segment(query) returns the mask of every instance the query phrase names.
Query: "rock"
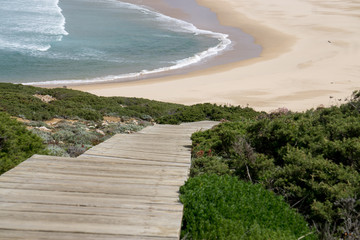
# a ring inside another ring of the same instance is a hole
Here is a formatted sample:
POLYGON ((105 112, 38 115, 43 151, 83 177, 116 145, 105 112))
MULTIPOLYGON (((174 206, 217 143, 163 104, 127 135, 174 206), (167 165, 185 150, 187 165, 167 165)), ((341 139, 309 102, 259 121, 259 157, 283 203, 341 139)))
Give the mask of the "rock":
POLYGON ((47 132, 52 132, 52 130, 47 128, 44 126, 36 128, 40 130, 40 131, 47 132))
POLYGON ((105 134, 102 130, 98 129, 96 129, 96 132, 104 136, 105 136, 105 134))
POLYGON ((138 125, 138 121, 135 119, 133 119, 131 123, 137 125, 138 125))
POLYGON ((105 116, 103 117, 104 121, 104 122, 111 123, 117 123, 122 121, 123 120, 119 117, 105 116))
POLYGON ((35 97, 46 103, 50 103, 49 102, 57 100, 57 99, 49 95, 45 95, 35 94, 36 95, 32 95, 35 97))
POLYGON ((16 117, 12 117, 10 118, 15 119, 20 122, 25 123, 29 123, 32 121, 22 118, 16 117))

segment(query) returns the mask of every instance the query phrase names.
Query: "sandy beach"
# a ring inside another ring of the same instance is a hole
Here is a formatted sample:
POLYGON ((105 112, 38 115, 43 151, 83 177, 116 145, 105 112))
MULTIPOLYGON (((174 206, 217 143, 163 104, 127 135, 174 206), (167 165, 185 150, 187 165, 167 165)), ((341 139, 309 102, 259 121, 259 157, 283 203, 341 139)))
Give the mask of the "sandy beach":
MULTIPOLYGON (((208 7, 217 14, 221 24, 239 28, 255 38, 255 42, 263 48, 260 56, 251 59, 208 68, 189 73, 160 78, 131 82, 71 86, 71 88, 86 91, 103 96, 115 96, 138 97, 185 104, 192 104, 208 102, 222 104, 249 106, 259 110, 270 111, 283 107, 296 111, 302 111, 322 105, 326 106, 341 103, 355 90, 360 88, 360 2, 353 0, 323 2, 319 0, 294 0, 290 2, 285 0, 275 0, 271 1, 261 0, 225 0, 221 1, 209 0, 197 0, 200 5, 208 7)), ((174 10, 166 13, 175 17, 185 17, 181 12, 174 10)), ((134 3, 150 4, 155 1, 158 6, 160 1, 150 0, 144 1, 134 0, 134 3)))

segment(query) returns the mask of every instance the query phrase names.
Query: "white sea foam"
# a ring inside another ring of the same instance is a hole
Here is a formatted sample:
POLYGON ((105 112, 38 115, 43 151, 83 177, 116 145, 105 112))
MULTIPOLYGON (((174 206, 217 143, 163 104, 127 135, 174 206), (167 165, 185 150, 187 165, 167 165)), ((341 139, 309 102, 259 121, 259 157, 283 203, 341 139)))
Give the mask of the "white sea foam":
POLYGON ((0 38, 0 45, 2 49, 19 50, 27 50, 38 51, 43 52, 48 50, 52 47, 48 44, 44 44, 40 45, 41 44, 36 44, 26 43, 28 44, 22 43, 5 41, 0 38))
POLYGON ((90 83, 105 82, 109 82, 109 81, 125 79, 125 80, 138 79, 143 77, 146 75, 154 74, 182 68, 199 62, 208 57, 212 56, 217 55, 219 51, 218 49, 225 49, 227 45, 220 44, 221 43, 215 47, 214 47, 188 58, 177 61, 174 65, 167 67, 159 68, 152 70, 143 70, 139 72, 130 73, 118 75, 110 75, 103 77, 95 78, 91 79, 73 80, 58 80, 48 81, 36 82, 22 83, 25 85, 58 85, 90 83))
POLYGON ((232 43, 227 34, 220 33, 199 29, 191 23, 178 19, 173 18, 157 12, 150 10, 145 7, 128 3, 121 2, 114 0, 109 0, 107 1, 122 5, 120 6, 140 11, 144 14, 149 14, 155 16, 157 20, 162 23, 162 26, 174 31, 193 33, 195 35, 205 35, 219 40, 219 44, 204 51, 187 58, 176 61, 173 65, 166 67, 149 70, 144 69, 143 71, 117 75, 109 75, 104 77, 88 79, 74 80, 58 80, 37 82, 23 83, 26 85, 57 85, 89 83, 104 82, 125 79, 123 80, 139 79, 147 75, 154 74, 179 69, 201 62, 210 57, 217 55, 231 45, 232 43))
POLYGON ((0 8, 1 13, 0 20, 1 23, 0 28, 0 48, 4 50, 21 51, 46 51, 50 49, 52 42, 61 41, 63 35, 68 35, 65 29, 65 19, 59 6, 58 7, 59 0, 2 0, 0 8))

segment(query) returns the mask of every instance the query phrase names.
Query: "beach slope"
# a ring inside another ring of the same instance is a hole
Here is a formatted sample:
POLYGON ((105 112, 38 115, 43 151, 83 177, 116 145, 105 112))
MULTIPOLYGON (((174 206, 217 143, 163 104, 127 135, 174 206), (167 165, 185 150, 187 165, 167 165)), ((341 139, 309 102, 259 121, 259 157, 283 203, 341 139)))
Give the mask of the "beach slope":
POLYGON ((270 111, 282 107, 297 111, 340 103, 350 96, 353 90, 360 88, 360 1, 349 0, 324 2, 319 0, 294 0, 290 2, 285 0, 275 0, 271 1, 261 0, 224 0, 220 2, 213 0, 198 0, 198 3, 209 8, 216 13, 222 25, 236 26, 254 37, 256 42, 263 47, 262 56, 252 59, 185 74, 156 79, 150 79, 136 82, 101 84, 77 86, 73 88, 104 96, 116 96, 139 97, 185 104, 193 104, 206 102, 247 106, 260 110, 270 111))

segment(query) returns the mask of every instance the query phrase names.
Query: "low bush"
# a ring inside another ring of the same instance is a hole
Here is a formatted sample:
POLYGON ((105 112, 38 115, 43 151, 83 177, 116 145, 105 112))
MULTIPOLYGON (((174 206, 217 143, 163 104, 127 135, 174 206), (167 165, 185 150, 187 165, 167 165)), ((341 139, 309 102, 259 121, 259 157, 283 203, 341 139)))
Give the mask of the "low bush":
POLYGON ((40 129, 34 128, 30 130, 30 131, 38 136, 42 139, 44 144, 54 144, 55 142, 55 141, 51 133, 49 132, 41 131, 40 129))
POLYGON ((71 145, 67 147, 67 153, 68 153, 70 157, 76 157, 82 154, 92 146, 90 145, 81 145, 75 144, 77 145, 71 145))
POLYGON ((65 149, 57 145, 48 145, 46 148, 48 152, 49 155, 63 157, 70 157, 70 156, 65 149))
POLYGON ((206 120, 211 120, 215 121, 226 120, 232 121, 246 118, 249 119, 253 119, 265 113, 260 113, 250 108, 242 108, 239 106, 219 106, 215 104, 206 103, 204 104, 198 104, 190 106, 184 106, 179 108, 174 111, 159 118, 157 118, 157 122, 162 123, 174 124, 178 124, 182 122, 192 122, 206 120))
POLYGON ((192 161, 192 165, 190 171, 190 176, 192 177, 200 175, 207 173, 213 173, 219 175, 223 175, 230 174, 231 172, 228 165, 224 161, 221 157, 206 156, 204 157, 194 158, 192 161))
POLYGON ((44 120, 48 120, 55 117, 67 119, 82 118, 80 119, 97 121, 102 120, 103 116, 118 116, 116 117, 128 116, 147 119, 151 119, 162 116, 177 109, 183 105, 165 103, 137 98, 111 97, 100 97, 92 94, 74 90, 61 88, 49 89, 26 86, 18 84, 0 83, 0 109, 7 112, 13 116, 20 116, 27 119, 40 121, 44 120), (35 94, 42 95, 49 95, 57 100, 47 103, 43 102, 38 98, 34 96, 35 94))
POLYGON ((110 132, 114 134, 115 133, 130 133, 139 131, 145 127, 141 125, 132 124, 114 123, 112 123, 110 124, 103 129, 105 130, 103 131, 111 133, 110 132))
POLYGON ((99 121, 105 116, 126 117, 124 116, 135 117, 143 120, 150 121, 155 120, 159 123, 178 124, 182 122, 188 122, 206 120, 220 120, 224 119, 231 120, 238 120, 244 118, 253 118, 261 114, 252 109, 230 106, 218 106, 214 104, 199 104, 191 106, 187 106, 176 104, 166 103, 138 98, 112 97, 100 97, 92 94, 74 90, 61 88, 49 89, 6 83, 0 83, 0 109, 7 112, 13 116, 17 116, 31 120, 41 121, 50 119, 55 117, 67 119, 73 119, 78 118, 86 120, 99 121), (49 95, 55 99, 47 103, 34 96, 35 94, 42 95, 49 95))
POLYGON ((315 233, 308 227, 306 222, 301 215, 289 207, 280 196, 277 196, 273 193, 264 189, 261 185, 248 183, 227 175, 222 176, 205 174, 197 177, 190 178, 180 190, 180 197, 181 201, 184 205, 184 209, 183 223, 181 235, 184 239, 222 239, 226 240, 237 239, 246 239, 250 240, 254 239, 295 240, 303 236, 305 240, 314 239, 318 239, 315 233))
POLYGON ((336 229, 332 237, 340 237, 345 225, 349 221, 355 222, 356 219, 346 220, 342 217, 345 211, 360 212, 360 205, 354 205, 354 209, 346 210, 336 202, 341 202, 345 199, 354 199, 355 202, 359 202, 360 182, 360 108, 359 99, 354 92, 354 97, 350 102, 339 107, 335 107, 312 110, 302 113, 290 113, 263 115, 255 119, 224 123, 208 131, 194 133, 192 137, 193 143, 193 167, 191 171, 194 175, 214 172, 214 156, 217 160, 216 165, 230 172, 229 174, 254 183, 259 183, 278 194, 283 196, 286 201, 304 215, 308 222, 316 225, 321 232, 323 239, 328 239, 330 229, 336 229), (204 158, 200 155, 211 151, 213 158, 204 158))
POLYGON ((37 153, 44 153, 45 147, 42 142, 42 139, 34 134, 27 130, 24 125, 20 123, 13 119, 11 119, 9 115, 2 112, 0 112, 0 174, 1 174, 9 170, 28 158, 37 153))

